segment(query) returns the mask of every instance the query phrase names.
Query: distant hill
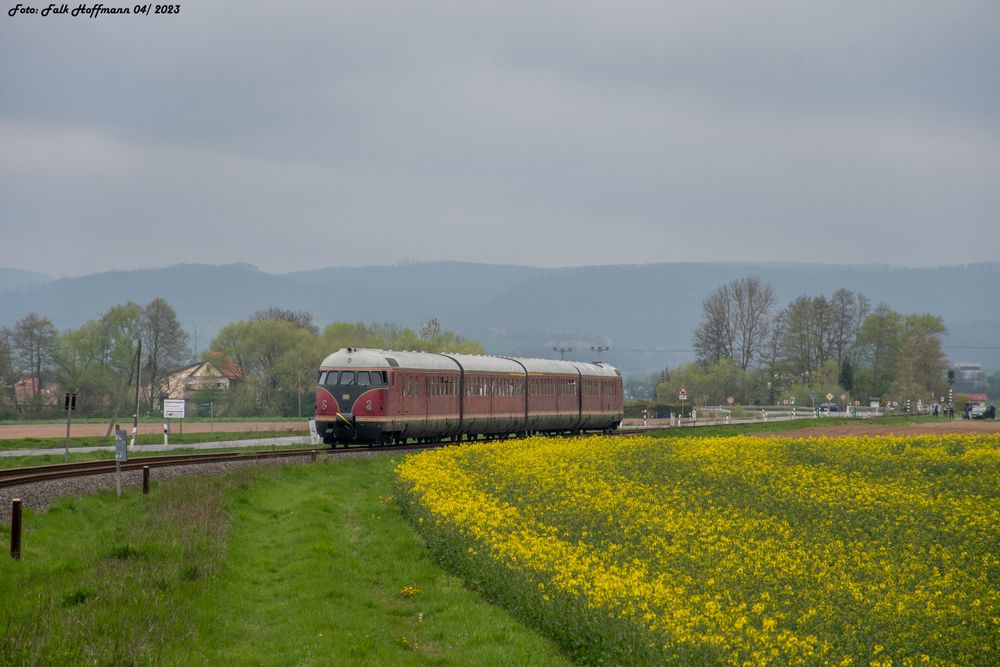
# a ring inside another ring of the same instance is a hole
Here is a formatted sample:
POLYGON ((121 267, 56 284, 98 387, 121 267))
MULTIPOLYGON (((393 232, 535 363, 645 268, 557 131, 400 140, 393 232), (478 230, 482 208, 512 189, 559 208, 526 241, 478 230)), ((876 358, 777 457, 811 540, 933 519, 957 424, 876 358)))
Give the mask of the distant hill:
MULTIPOLYGON (((876 304, 883 300, 898 312, 929 312, 943 317, 949 329, 948 346, 1000 347, 1000 262, 923 269, 870 266, 791 264, 679 263, 546 269, 518 266, 433 262, 385 266, 338 268, 270 275, 246 264, 218 266, 185 264, 156 269, 111 272, 7 287, 0 283, 0 325, 9 326, 32 310, 52 319, 59 328, 76 327, 114 305, 132 300, 142 305, 159 296, 172 305, 202 351, 221 326, 272 305, 311 312, 320 326, 333 321, 389 321, 414 328, 436 316, 445 327, 482 341, 491 353, 554 356, 553 346, 574 348, 567 358, 592 360, 591 346, 612 346, 602 357, 629 371, 650 371, 691 360, 691 333, 699 320, 701 303, 710 292, 729 280, 754 275, 774 286, 780 307, 799 295, 829 295, 841 286, 866 295, 876 304)), ((987 369, 1000 369, 1000 350, 949 349, 952 361, 980 361, 987 369)))
POLYGON ((0 292, 11 290, 17 290, 37 286, 52 280, 50 276, 40 273, 18 269, 4 268, 0 268, 0 292))

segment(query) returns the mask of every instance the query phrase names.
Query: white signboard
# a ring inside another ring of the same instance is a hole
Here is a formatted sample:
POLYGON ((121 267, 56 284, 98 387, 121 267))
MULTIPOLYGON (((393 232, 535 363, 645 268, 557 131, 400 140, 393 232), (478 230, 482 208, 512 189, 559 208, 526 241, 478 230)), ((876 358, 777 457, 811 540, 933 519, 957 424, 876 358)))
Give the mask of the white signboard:
POLYGON ((678 395, 678 399, 682 401, 686 401, 688 397, 687 391, 685 387, 683 386, 679 389, 678 395))
POLYGON ((185 416, 185 401, 182 399, 165 399, 163 402, 163 417, 167 419, 183 419, 185 416))

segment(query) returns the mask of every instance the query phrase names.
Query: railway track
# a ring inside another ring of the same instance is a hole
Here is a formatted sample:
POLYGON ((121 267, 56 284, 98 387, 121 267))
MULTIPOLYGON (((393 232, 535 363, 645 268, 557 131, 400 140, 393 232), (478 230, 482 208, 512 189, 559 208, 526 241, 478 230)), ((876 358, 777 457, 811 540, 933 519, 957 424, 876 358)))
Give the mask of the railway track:
MULTIPOLYGON (((429 443, 418 445, 388 445, 375 448, 359 447, 332 450, 328 448, 289 449, 268 451, 149 456, 140 457, 121 463, 121 471, 140 470, 145 467, 154 468, 219 463, 243 462, 285 458, 327 456, 345 456, 376 452, 415 451, 450 443, 429 443)), ((0 488, 78 477, 113 473, 117 470, 115 460, 105 460, 4 469, 0 469, 0 488)))
MULTIPOLYGON (((237 452, 152 456, 145 456, 132 459, 121 464, 122 472, 140 470, 144 467, 154 468, 216 463, 242 462, 280 458, 311 457, 315 460, 318 456, 337 457, 377 452, 382 453, 415 451, 448 445, 457 443, 449 440, 432 442, 368 447, 353 447, 334 449, 322 446, 312 448, 249 452, 237 452)), ((0 469, 0 488, 71 478, 112 473, 116 472, 116 463, 112 460, 54 464, 6 469, 0 469)), ((623 429, 614 433, 621 436, 638 435, 662 429, 661 427, 623 429)))

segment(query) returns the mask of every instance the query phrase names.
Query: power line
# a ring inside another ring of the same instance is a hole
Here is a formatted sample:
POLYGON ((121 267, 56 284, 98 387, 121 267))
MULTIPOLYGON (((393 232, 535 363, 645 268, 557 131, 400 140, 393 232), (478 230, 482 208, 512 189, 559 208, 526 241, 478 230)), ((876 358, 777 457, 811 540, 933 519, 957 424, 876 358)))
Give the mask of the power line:
MULTIPOLYGON (((667 352, 688 353, 696 351, 690 348, 662 348, 658 347, 640 348, 632 348, 616 347, 615 352, 667 352)), ((1000 346, 976 346, 954 345, 943 345, 942 347, 946 349, 965 350, 1000 350, 1000 346)))

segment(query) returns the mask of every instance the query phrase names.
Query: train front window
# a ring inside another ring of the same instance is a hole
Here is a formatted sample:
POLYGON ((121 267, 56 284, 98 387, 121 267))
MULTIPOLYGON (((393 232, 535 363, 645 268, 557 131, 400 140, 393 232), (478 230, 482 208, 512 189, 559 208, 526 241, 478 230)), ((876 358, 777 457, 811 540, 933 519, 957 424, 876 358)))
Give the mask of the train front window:
POLYGON ((370 385, 370 375, 368 371, 359 371, 357 373, 356 384, 360 386, 366 386, 370 385))
POLYGON ((329 385, 333 385, 337 384, 338 376, 338 371, 327 371, 329 372, 324 372, 320 384, 329 385))
POLYGON ((383 370, 382 372, 376 371, 371 371, 371 386, 382 386, 386 384, 386 374, 383 370))
POLYGON ((345 386, 353 385, 355 382, 355 372, 351 371, 345 371, 340 373, 340 385, 345 386))

